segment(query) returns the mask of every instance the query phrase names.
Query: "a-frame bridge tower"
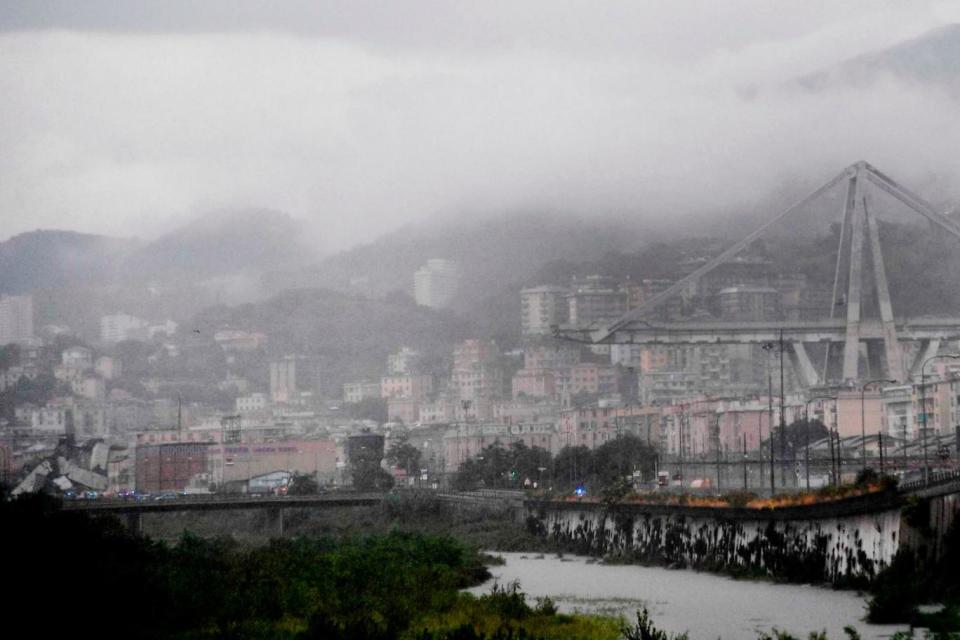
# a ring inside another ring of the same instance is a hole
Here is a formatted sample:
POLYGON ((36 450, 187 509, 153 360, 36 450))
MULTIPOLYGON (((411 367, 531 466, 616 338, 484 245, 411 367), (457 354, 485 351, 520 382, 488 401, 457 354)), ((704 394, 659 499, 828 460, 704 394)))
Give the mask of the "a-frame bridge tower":
POLYGON ((585 327, 565 326, 556 331, 556 336, 599 344, 621 343, 659 345, 736 344, 765 343, 782 339, 790 345, 799 380, 808 387, 834 382, 856 382, 869 367, 869 360, 880 364, 882 371, 875 364, 871 374, 906 382, 921 359, 936 353, 943 341, 960 338, 960 318, 896 318, 892 307, 883 257, 879 227, 872 199, 879 192, 898 201, 940 229, 960 239, 960 223, 937 212, 927 201, 862 160, 851 166, 688 275, 610 324, 585 327), (845 191, 829 318, 811 321, 735 322, 723 321, 664 322, 652 320, 651 312, 684 291, 706 274, 736 257, 770 228, 840 185, 845 191), (809 355, 809 346, 820 345, 824 361, 815 363, 809 355), (866 305, 876 306, 868 318, 866 305), (876 297, 864 295, 866 291, 876 291, 876 297))

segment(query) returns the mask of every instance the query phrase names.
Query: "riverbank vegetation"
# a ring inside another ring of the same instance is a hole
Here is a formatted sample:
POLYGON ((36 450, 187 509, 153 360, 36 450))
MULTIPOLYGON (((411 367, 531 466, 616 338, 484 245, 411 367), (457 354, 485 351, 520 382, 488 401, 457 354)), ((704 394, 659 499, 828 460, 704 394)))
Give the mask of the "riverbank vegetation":
MULTIPOLYGON (((888 568, 881 572, 870 588, 872 596, 869 605, 868 621, 879 623, 907 623, 928 628, 938 632, 960 632, 960 527, 956 520, 940 543, 943 553, 938 557, 929 554, 929 549, 921 545, 918 549, 902 549, 888 568), (929 603, 939 603, 943 608, 932 607, 933 611, 924 610, 929 603)), ((918 517, 908 511, 906 517, 918 517)), ((926 514, 919 514, 922 520, 926 514)))
POLYGON ((366 535, 304 537, 278 540, 259 546, 242 545, 228 537, 203 538, 185 532, 175 544, 131 535, 113 518, 61 511, 57 502, 40 495, 7 500, 0 496, 0 543, 4 547, 13 592, 3 599, 6 610, 24 614, 42 604, 50 615, 28 620, 41 636, 82 635, 141 638, 238 638, 392 640, 513 638, 614 640, 618 635, 617 622, 603 617, 560 615, 548 600, 530 607, 517 586, 499 588, 477 598, 461 591, 490 578, 478 549, 448 536, 395 531, 366 535))
MULTIPOLYGON (((648 613, 640 612, 634 625, 618 617, 562 614, 547 597, 530 603, 518 584, 498 585, 478 597, 462 591, 489 578, 485 557, 476 548, 448 536, 396 530, 360 535, 303 537, 250 546, 223 536, 205 539, 187 532, 174 544, 129 535, 115 519, 61 511, 57 502, 40 495, 0 501, 0 535, 13 588, 3 600, 8 611, 17 612, 40 636, 102 634, 108 637, 369 640, 684 640, 656 629, 648 613), (44 604, 49 615, 30 617, 37 604, 44 604)), ((953 550, 939 572, 918 588, 915 575, 892 573, 886 577, 893 598, 956 593, 959 554, 953 550)), ((416 518, 416 509, 398 503, 392 505, 396 522, 416 518)), ((788 634, 759 635, 766 640, 791 640, 788 634)), ((938 628, 949 628, 949 606, 938 628)), ((960 549, 955 533, 948 543, 960 549)), ((896 570, 909 570, 905 560, 896 570)), ((426 502, 420 509, 435 509, 426 502)))

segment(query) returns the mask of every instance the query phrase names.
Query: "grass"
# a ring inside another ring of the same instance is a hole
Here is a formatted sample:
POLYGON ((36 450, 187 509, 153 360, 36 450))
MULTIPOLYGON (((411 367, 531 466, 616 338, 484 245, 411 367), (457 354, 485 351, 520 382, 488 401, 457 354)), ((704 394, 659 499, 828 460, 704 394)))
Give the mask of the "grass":
MULTIPOLYGON (((421 633, 425 631, 438 636, 469 626, 481 636, 493 636, 506 630, 514 634, 547 640, 615 640, 621 637, 623 618, 598 615, 561 614, 548 610, 519 606, 505 610, 497 601, 498 595, 494 593, 478 597, 468 594, 460 594, 456 605, 447 611, 432 613, 420 619, 412 628, 421 633)), ((408 634, 407 639, 417 638, 417 634, 408 634)), ((523 592, 516 592, 521 598, 523 592)))

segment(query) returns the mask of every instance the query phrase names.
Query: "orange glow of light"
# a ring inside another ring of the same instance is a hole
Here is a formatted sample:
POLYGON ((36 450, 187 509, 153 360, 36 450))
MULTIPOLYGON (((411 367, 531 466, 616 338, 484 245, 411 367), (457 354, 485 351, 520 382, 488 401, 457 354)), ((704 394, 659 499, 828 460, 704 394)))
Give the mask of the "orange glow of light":
MULTIPOLYGON (((878 484, 872 484, 865 487, 844 487, 822 492, 807 492, 777 495, 770 498, 757 498, 749 501, 741 508, 752 509, 772 509, 796 506, 804 506, 825 503, 882 491, 884 488, 878 484)), ((733 506, 725 496, 704 496, 685 494, 644 493, 629 495, 618 502, 622 504, 685 506, 704 508, 729 508, 733 506)), ((593 496, 566 496, 560 499, 564 502, 583 502, 593 504, 603 502, 600 498, 593 496)))

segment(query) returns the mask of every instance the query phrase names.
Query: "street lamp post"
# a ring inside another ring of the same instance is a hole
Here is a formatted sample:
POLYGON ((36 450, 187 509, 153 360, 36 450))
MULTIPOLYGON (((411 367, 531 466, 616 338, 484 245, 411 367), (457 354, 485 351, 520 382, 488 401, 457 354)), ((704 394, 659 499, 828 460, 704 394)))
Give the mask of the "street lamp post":
POLYGON ((924 485, 929 484, 927 446, 927 412, 926 403, 925 380, 926 364, 931 361, 940 358, 960 359, 960 354, 938 354, 925 359, 921 367, 921 409, 923 418, 922 421, 922 436, 923 458, 924 467, 923 470, 923 479, 924 485))
POLYGON ((781 464, 781 483, 782 487, 786 488, 786 433, 785 400, 784 373, 784 340, 783 329, 781 329, 779 335, 779 347, 780 399, 780 442, 781 464))
MULTIPOLYGON (((678 424, 679 432, 679 466, 680 486, 683 487, 684 477, 683 478, 684 469, 683 471, 684 455, 684 436, 683 432, 684 422, 684 414, 681 414, 678 424)), ((685 406, 682 410, 685 412, 685 406)))
POLYGON ((892 384, 897 381, 890 379, 874 379, 864 382, 861 388, 861 421, 862 441, 861 445, 862 453, 862 469, 866 470, 866 452, 865 429, 865 393, 868 386, 880 383, 888 383, 892 384))
MULTIPOLYGON (((810 490, 809 461, 809 408, 811 403, 818 400, 831 400, 836 401, 837 396, 822 395, 813 397, 807 400, 804 406, 805 429, 806 435, 806 450, 805 454, 806 462, 806 489, 810 490)), ((828 428, 828 434, 830 438, 831 451, 833 440, 828 428)), ((831 455, 831 466, 832 464, 832 453, 831 455)), ((831 468, 831 476, 833 471, 831 468)))
MULTIPOLYGON (((770 369, 769 355, 777 345, 772 342, 761 345, 763 349, 769 353, 766 364, 768 381, 768 401, 770 449, 770 473, 771 495, 775 495, 775 459, 773 433, 773 410, 772 373, 770 369)), ((781 433, 781 483, 785 486, 785 468, 783 467, 785 454, 784 425, 783 369, 783 335, 782 330, 779 337, 781 378, 780 385, 780 411, 781 433)))
POLYGON ((763 412, 762 409, 758 412, 758 447, 757 451, 759 467, 758 481, 760 489, 762 489, 764 478, 764 468, 762 456, 763 456, 762 435, 762 428, 763 412))
POLYGON ((743 467, 743 487, 744 491, 748 491, 748 461, 746 439, 746 433, 742 433, 742 438, 743 467))
POLYGON ((718 491, 721 487, 721 454, 720 431, 720 414, 717 412, 716 419, 716 438, 715 442, 716 446, 716 465, 717 487, 718 491))

